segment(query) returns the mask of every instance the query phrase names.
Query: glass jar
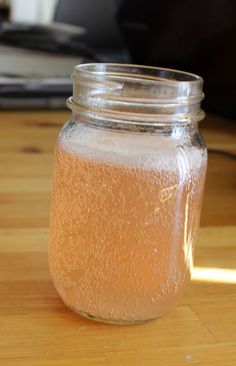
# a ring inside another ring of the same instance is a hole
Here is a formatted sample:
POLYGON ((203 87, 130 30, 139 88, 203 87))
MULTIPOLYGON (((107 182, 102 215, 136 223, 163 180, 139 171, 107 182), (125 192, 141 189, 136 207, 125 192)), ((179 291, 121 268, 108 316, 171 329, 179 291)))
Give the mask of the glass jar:
POLYGON ((68 100, 68 105, 73 112, 71 119, 67 122, 61 132, 56 146, 51 214, 49 256, 51 275, 57 291, 67 306, 78 314, 100 321, 115 323, 136 323, 160 317, 165 314, 173 307, 189 281, 193 262, 193 251, 198 231, 207 161, 207 151, 198 130, 198 123, 204 116, 199 104, 203 97, 202 88, 203 80, 196 75, 168 69, 118 64, 83 64, 75 67, 73 78, 73 97, 68 100))

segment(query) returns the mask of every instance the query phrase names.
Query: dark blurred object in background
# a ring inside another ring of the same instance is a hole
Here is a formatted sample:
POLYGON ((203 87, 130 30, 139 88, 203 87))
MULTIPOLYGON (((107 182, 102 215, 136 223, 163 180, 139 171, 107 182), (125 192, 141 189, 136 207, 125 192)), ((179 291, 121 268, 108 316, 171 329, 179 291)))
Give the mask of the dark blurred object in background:
POLYGON ((120 5, 118 15, 119 22, 130 51, 131 56, 134 63, 167 67, 185 70, 199 74, 204 78, 206 98, 204 109, 231 117, 236 118, 236 108, 235 104, 236 94, 236 0, 147 0, 122 0, 120 5))
MULTIPOLYGON (((57 22, 70 24, 86 28, 86 33, 79 39, 92 48, 100 61, 115 62, 130 62, 129 53, 125 44, 117 19, 117 13, 120 7, 120 0, 101 0, 97 1, 91 0, 59 0, 56 8, 54 20, 57 22)), ((73 40, 77 40, 75 36, 73 40)))
POLYGON ((82 28, 77 26, 77 27, 60 23, 51 23, 46 25, 14 23, 10 22, 3 22, 0 31, 0 43, 4 45, 25 49, 46 52, 50 54, 71 55, 75 55, 83 57, 84 60, 92 61, 96 60, 94 52, 88 47, 86 43, 81 42, 81 37, 86 31, 82 28), (75 42, 72 38, 77 37, 75 42))
POLYGON ((4 21, 8 21, 10 17, 10 5, 8 0, 0 0, 0 23, 4 21))

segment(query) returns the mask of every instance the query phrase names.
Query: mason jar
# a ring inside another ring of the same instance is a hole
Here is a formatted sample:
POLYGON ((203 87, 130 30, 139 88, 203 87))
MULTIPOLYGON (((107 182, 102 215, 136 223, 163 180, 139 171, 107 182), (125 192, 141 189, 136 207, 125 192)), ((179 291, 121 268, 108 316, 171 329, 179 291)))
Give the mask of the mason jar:
POLYGON ((169 311, 176 303, 189 281, 193 264, 193 253, 198 231, 207 161, 207 152, 198 128, 198 122, 205 116, 199 106, 203 96, 202 88, 203 80, 197 75, 169 69, 119 64, 84 64, 75 67, 73 75, 73 96, 67 101, 73 115, 62 129, 56 146, 50 226, 49 262, 52 279, 61 298, 68 307, 80 315, 103 322, 120 323, 136 323, 161 317, 169 311))

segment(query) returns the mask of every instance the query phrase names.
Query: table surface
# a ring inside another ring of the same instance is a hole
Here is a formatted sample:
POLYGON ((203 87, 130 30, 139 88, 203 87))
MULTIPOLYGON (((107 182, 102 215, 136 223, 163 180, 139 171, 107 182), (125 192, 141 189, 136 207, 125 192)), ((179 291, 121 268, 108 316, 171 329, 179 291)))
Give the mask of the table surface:
POLYGON ((236 122, 210 115, 200 126, 209 149, 209 163, 200 232, 196 252, 194 276, 189 288, 179 303, 171 313, 161 319, 141 325, 125 326, 105 325, 83 319, 66 308, 58 296, 50 279, 47 257, 48 223, 53 151, 57 135, 62 125, 70 115, 66 112, 45 111, 5 112, 1 111, 0 116, 0 226, 0 364, 4 366, 21 365, 45 366, 58 365, 68 366, 77 365, 141 365, 182 366, 186 365, 215 366, 236 366, 236 186, 236 122))

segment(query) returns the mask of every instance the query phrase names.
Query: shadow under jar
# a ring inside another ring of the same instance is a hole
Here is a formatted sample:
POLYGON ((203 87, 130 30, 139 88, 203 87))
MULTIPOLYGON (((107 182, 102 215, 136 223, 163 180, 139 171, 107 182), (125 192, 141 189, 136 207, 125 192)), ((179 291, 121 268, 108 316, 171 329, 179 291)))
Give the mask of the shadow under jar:
POLYGON ((49 260, 52 279, 59 294, 67 306, 78 314, 100 321, 115 323, 136 323, 160 317, 165 314, 173 307, 189 281, 193 262, 193 251, 198 231, 207 161, 206 149, 198 130, 198 122, 205 116, 199 106, 203 97, 202 88, 203 80, 196 75, 173 70, 121 64, 83 64, 75 67, 73 78, 74 83, 73 96, 68 101, 68 105, 73 112, 71 119, 63 127, 56 145, 50 229, 49 260))

